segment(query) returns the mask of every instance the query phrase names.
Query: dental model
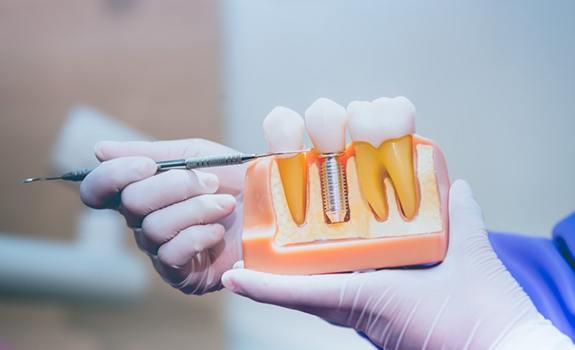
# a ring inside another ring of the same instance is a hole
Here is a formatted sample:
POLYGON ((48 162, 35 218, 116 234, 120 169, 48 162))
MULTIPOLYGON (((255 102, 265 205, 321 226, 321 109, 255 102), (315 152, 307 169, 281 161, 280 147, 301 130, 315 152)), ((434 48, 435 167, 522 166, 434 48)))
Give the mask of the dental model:
POLYGON ((448 235, 447 201, 449 182, 443 154, 434 143, 415 134, 415 107, 405 97, 389 98, 382 97, 373 101, 354 101, 345 109, 333 101, 323 98, 317 100, 305 112, 305 123, 298 113, 283 107, 275 107, 264 120, 263 127, 269 150, 273 152, 303 149, 304 128, 306 128, 314 146, 312 150, 302 154, 258 160, 248 167, 245 186, 243 250, 245 266, 256 270, 287 274, 308 274, 353 271, 377 268, 429 264, 441 262, 446 252, 448 235), (346 124, 352 140, 351 144, 345 145, 346 124))

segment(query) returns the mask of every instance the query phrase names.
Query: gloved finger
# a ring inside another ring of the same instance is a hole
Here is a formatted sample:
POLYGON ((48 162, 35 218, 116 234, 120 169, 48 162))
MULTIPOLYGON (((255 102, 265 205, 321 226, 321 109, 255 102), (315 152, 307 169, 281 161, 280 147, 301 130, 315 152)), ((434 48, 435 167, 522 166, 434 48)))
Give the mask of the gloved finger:
POLYGON ((308 312, 310 310, 319 310, 327 308, 338 309, 351 307, 356 300, 355 295, 350 292, 359 290, 361 285, 369 281, 369 273, 354 273, 319 275, 302 276, 290 275, 278 275, 239 268, 235 268, 224 273, 222 277, 222 282, 225 287, 233 292, 259 302, 267 303, 308 312))
POLYGON ((212 223, 216 222, 228 215, 235 209, 235 197, 225 194, 210 194, 197 196, 156 211, 145 217, 142 223, 142 228, 145 238, 151 242, 151 245, 160 245, 174 238, 179 232, 191 226, 212 223))
POLYGON ((88 206, 98 209, 116 207, 119 203, 119 193, 129 184, 145 179, 154 175, 157 171, 157 166, 154 161, 149 158, 141 157, 125 157, 104 162, 91 172, 82 182, 80 189, 80 195, 83 202, 88 206))
POLYGON ((134 239, 139 249, 143 251, 145 253, 149 255, 153 253, 150 252, 156 253, 157 251, 157 244, 154 243, 148 240, 145 236, 142 229, 140 228, 134 228, 133 231, 134 239))
POLYGON ((97 158, 101 161, 107 160, 119 157, 134 156, 146 156, 158 161, 172 159, 178 159, 196 156, 212 154, 225 154, 235 152, 234 150, 216 143, 201 139, 184 139, 180 140, 156 141, 131 141, 127 142, 105 141, 98 142, 95 146, 95 153, 97 158))
MULTIPOLYGON (((210 250, 203 250, 194 255, 190 261, 184 265, 179 267, 173 266, 168 266, 161 262, 157 255, 150 257, 154 267, 162 277, 165 282, 186 294, 201 295, 221 288, 220 276, 214 266, 214 256, 210 250)), ((221 241, 216 244, 223 244, 221 241)))
POLYGON ((157 210, 202 194, 207 194, 216 193, 218 186, 218 179, 215 175, 199 171, 179 170, 171 170, 129 185, 122 191, 121 198, 123 208, 134 216, 139 217, 143 217, 157 210))
POLYGON ((171 240, 160 247, 157 254, 159 261, 168 268, 173 268, 178 269, 187 263, 197 254, 213 246, 223 239, 225 231, 224 227, 219 224, 211 224, 207 225, 197 225, 189 227, 181 231, 171 240))
POLYGON ((457 180, 451 185, 449 200, 449 214, 450 222, 449 226, 450 234, 450 238, 448 256, 452 253, 461 251, 475 239, 480 241, 487 240, 486 232, 481 210, 478 204, 475 200, 469 184, 463 180, 457 180))

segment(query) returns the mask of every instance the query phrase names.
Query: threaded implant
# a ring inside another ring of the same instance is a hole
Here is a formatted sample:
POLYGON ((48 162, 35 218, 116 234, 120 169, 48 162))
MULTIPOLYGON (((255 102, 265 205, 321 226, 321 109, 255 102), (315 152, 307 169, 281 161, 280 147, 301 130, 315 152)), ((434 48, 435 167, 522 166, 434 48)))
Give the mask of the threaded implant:
POLYGON ((331 153, 320 155, 319 161, 320 163, 320 174, 321 186, 323 209, 327 224, 332 224, 344 222, 349 220, 350 214, 348 198, 348 192, 345 165, 341 160, 341 154, 331 153))

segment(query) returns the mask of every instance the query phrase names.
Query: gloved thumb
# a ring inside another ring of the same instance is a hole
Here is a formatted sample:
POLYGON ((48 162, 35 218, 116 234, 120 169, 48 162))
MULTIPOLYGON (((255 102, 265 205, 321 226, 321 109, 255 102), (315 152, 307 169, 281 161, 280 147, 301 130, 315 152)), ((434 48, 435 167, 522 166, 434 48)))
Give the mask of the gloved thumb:
POLYGON ((133 156, 145 156, 157 161, 161 160, 178 159, 206 155, 235 153, 236 151, 222 145, 202 139, 183 139, 181 140, 157 141, 130 141, 126 142, 108 141, 100 141, 95 146, 95 153, 97 158, 102 161, 120 157, 133 156))
POLYGON ((222 284, 228 289, 235 293, 259 302, 267 303, 313 313, 313 309, 336 309, 347 306, 348 298, 344 297, 346 287, 353 289, 358 282, 358 274, 340 274, 303 276, 289 275, 277 275, 240 268, 227 271, 222 277, 222 284))
POLYGON ((174 155, 180 149, 184 147, 186 141, 177 140, 175 141, 161 141, 157 142, 153 141, 128 141, 124 142, 120 141, 100 141, 94 146, 94 150, 97 160, 104 161, 120 157, 135 156, 145 156, 154 160, 173 159, 167 157, 174 155))
POLYGON ((449 233, 450 231, 448 257, 454 250, 458 251, 475 237, 478 239, 487 239, 486 231, 481 209, 475 200, 471 189, 468 183, 463 180, 457 180, 451 185, 449 196, 449 233))

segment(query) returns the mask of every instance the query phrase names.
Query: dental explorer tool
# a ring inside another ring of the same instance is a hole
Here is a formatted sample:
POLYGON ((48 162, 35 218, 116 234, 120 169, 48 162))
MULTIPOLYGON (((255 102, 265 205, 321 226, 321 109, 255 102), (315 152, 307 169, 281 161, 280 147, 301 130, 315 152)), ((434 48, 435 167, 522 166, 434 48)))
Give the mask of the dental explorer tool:
MULTIPOLYGON (((217 167, 242 164, 256 159, 274 156, 297 154, 308 151, 306 150, 301 150, 297 151, 277 152, 261 154, 249 154, 241 153, 224 155, 220 155, 193 157, 185 159, 169 160, 156 162, 158 168, 158 172, 173 169, 195 169, 217 167)), ((56 180, 76 182, 82 181, 93 169, 80 169, 65 173, 59 176, 49 177, 39 177, 27 178, 21 182, 25 184, 41 181, 51 181, 56 180)))

